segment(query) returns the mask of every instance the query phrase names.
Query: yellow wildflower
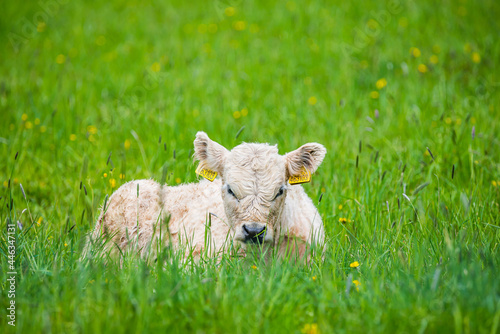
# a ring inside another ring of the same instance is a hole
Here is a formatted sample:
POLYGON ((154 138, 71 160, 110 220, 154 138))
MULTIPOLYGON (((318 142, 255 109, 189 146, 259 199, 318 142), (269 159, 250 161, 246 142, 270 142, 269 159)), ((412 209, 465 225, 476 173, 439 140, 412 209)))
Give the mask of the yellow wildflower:
POLYGON ((374 91, 370 92, 370 98, 374 99, 378 99, 379 97, 379 92, 377 91, 374 91))
POLYGON ((63 54, 59 54, 56 58, 56 63, 59 64, 63 64, 65 62, 66 58, 63 54))
POLYGON ((123 180, 124 178, 125 180, 125 176, 122 172, 119 176, 119 178, 123 180))
POLYGON ((224 11, 225 15, 229 17, 234 16, 236 12, 236 9, 233 7, 227 7, 224 11))
POLYGON ((44 218, 40 217, 39 218, 37 221, 37 225, 40 226, 43 219, 44 218))
POLYGON ((495 187, 497 187, 497 183, 494 179, 492 182, 492 185, 495 187))
POLYGON ((417 58, 421 56, 421 52, 418 48, 414 47, 411 47, 410 49, 410 53, 413 57, 417 58))
POLYGON ((357 291, 359 291, 360 282, 357 280, 353 280, 352 282, 355 286, 357 291))
POLYGON ((348 221, 348 219, 346 218, 339 218, 339 222, 343 224, 347 223, 348 221))
POLYGON ((257 270, 257 266, 256 265, 252 265, 252 267, 250 267, 254 270, 257 270))
POLYGON ((22 120, 25 121, 28 119, 28 115, 24 113, 22 116, 22 120))
POLYGON ((98 131, 96 126, 90 125, 88 126, 87 127, 87 132, 89 132, 91 134, 96 134, 97 132, 98 131))
POLYGON ((478 52, 473 52, 472 55, 472 61, 475 63, 480 63, 481 59, 481 58, 478 52))
POLYGON ((63 245, 66 247, 69 245, 66 243, 63 245))
POLYGON ((34 122, 35 125, 39 125, 40 123, 40 119, 38 118, 36 118, 34 122))
POLYGON ((339 210, 342 210, 343 206, 341 203, 338 207, 339 210))
POLYGON ((235 119, 239 119, 241 116, 241 112, 239 111, 235 111, 233 112, 233 116, 235 119))
POLYGON ((316 281, 317 277, 315 276, 313 276, 312 279, 314 281, 316 281))
POLYGON ((241 111, 241 115, 244 117, 248 115, 248 110, 247 108, 243 108, 241 111))
POLYGON ((445 119, 445 123, 449 125, 450 123, 451 125, 452 121, 451 117, 446 117, 445 119))
POLYGON ((382 79, 377 80, 376 84, 376 88, 380 90, 380 89, 384 88, 387 84, 387 80, 384 78, 380 78, 382 79))
POLYGON ((316 334, 318 333, 318 329, 317 324, 313 323, 314 324, 305 324, 301 331, 304 334, 316 334))
POLYGON ((424 73, 428 72, 428 67, 424 64, 419 64, 418 66, 418 70, 420 73, 424 73))
POLYGON ((131 143, 129 139, 125 140, 124 144, 124 148, 127 150, 130 149, 131 143))
POLYGON ((175 182, 178 184, 182 183, 181 182, 181 179, 179 178, 175 178, 175 182))
POLYGON ((72 141, 75 141, 77 138, 76 134, 71 134, 69 138, 71 142, 72 141))
POLYGON ((47 129, 46 126, 41 126, 40 129, 41 134, 42 133, 46 132, 47 129))
POLYGON ((246 26, 246 22, 244 21, 237 21, 233 23, 233 28, 238 31, 242 31, 245 30, 246 26))
POLYGON ((437 55, 432 55, 429 59, 432 64, 437 64, 439 60, 437 55))
POLYGON ((151 69, 154 72, 159 72, 161 68, 160 64, 157 62, 156 62, 152 64, 151 69))
POLYGON ((116 180, 113 178, 112 177, 109 181, 112 188, 115 188, 116 186, 116 180))
POLYGON ((408 19, 405 17, 403 17, 398 20, 399 27, 400 25, 402 28, 406 28, 408 25, 408 19))
POLYGON ((350 264, 351 269, 352 268, 356 268, 360 266, 358 265, 360 265, 358 261, 356 261, 350 264))
POLYGON ((27 129, 31 129, 33 126, 32 122, 28 121, 25 123, 26 130, 27 129))
POLYGON ((103 176, 105 178, 109 175, 106 173, 104 173, 103 176))
POLYGON ((317 104, 317 98, 315 96, 311 96, 310 98, 309 96, 308 103, 308 104, 313 106, 313 105, 317 104))

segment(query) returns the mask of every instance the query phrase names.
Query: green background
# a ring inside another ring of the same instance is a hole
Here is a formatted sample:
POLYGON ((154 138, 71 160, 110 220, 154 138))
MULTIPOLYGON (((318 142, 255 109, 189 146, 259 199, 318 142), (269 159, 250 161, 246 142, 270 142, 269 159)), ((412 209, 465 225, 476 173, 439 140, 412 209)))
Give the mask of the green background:
POLYGON ((3 1, 0 5, 0 41, 2 46, 0 72, 0 219, 2 240, 0 250, 1 328, 21 332, 149 332, 156 331, 224 333, 269 332, 309 333, 354 332, 469 332, 496 333, 500 331, 499 226, 500 201, 499 24, 500 7, 498 1, 302 1, 42 1, 3 1), (325 259, 304 267, 276 260, 266 265, 258 260, 225 259, 220 266, 208 260, 192 267, 182 266, 177 255, 167 255, 168 266, 146 264, 132 257, 123 264, 79 261, 85 235, 92 228, 106 195, 127 181, 151 177, 172 184, 197 181, 192 157, 194 136, 200 129, 229 149, 243 141, 277 143, 282 155, 308 142, 322 142, 329 154, 305 190, 318 205, 327 233, 328 245, 325 259), (17 230, 16 328, 7 326, 7 223, 19 221, 24 228, 17 230), (353 279, 360 283, 358 292, 351 283, 353 279), (361 264, 356 269, 349 267, 355 260, 361 264))

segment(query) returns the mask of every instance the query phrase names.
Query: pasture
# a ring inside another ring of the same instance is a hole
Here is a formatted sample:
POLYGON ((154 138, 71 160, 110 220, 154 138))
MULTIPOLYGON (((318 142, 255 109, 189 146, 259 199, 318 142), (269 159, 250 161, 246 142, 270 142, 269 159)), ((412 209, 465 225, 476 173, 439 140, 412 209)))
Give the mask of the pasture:
POLYGON ((95 1, 48 0, 23 2, 2 1, 0 25, 2 52, 0 68, 0 327, 2 333, 128 333, 132 332, 219 333, 500 333, 500 44, 498 40, 500 5, 498 1, 346 1, 95 1), (266 264, 257 257, 224 257, 220 263, 207 258, 194 265, 185 265, 173 249, 163 249, 157 262, 149 263, 129 255, 123 262, 79 261, 86 237, 94 225, 105 198, 126 181, 149 178, 172 185, 196 181, 192 142, 200 129, 229 149, 244 141, 277 144, 281 155, 311 141, 323 144, 328 151, 325 161, 304 188, 317 206, 325 225, 327 248, 324 258, 300 265, 276 259, 266 264), (13 300, 15 304, 14 318, 9 316, 13 300))

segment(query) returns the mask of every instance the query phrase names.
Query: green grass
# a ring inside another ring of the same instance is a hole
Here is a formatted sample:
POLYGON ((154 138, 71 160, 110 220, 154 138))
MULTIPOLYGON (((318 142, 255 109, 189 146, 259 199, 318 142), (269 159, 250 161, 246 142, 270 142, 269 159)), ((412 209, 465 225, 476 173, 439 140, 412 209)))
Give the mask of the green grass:
POLYGON ((290 2, 276 1, 154 2, 80 1, 47 7, 51 15, 41 15, 39 3, 8 1, 1 2, 0 38, 2 45, 0 72, 0 286, 1 332, 115 333, 138 332, 274 333, 415 332, 500 333, 500 185, 499 2, 492 1, 403 2, 390 13, 391 2, 321 1, 290 2), (185 268, 173 254, 151 266, 131 257, 123 265, 79 262, 85 236, 93 226, 105 197, 127 180, 166 177, 168 184, 197 181, 191 156, 194 136, 199 129, 230 149, 243 141, 278 143, 282 154, 310 141, 321 142, 329 150, 326 160, 305 189, 318 205, 327 232, 328 244, 325 260, 301 266, 275 260, 266 265, 257 260, 224 259, 220 265, 209 262, 185 268), (8 290, 7 224, 18 220, 24 227, 16 230, 16 328, 7 325, 8 290), (379 90, 375 82, 385 77, 387 85, 379 90), (35 15, 45 21, 36 31, 35 15), (355 260, 361 264, 356 270, 348 266, 355 260), (359 280, 359 291, 352 285, 351 280, 359 280))

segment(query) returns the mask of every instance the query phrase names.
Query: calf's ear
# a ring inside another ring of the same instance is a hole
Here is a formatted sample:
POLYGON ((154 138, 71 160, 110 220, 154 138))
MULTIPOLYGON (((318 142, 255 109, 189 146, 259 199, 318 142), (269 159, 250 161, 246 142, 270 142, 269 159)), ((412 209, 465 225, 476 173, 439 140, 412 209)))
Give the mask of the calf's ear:
POLYGON ((324 146, 320 144, 316 143, 307 143, 296 150, 288 153, 285 156, 285 160, 288 176, 292 176, 301 174, 304 166, 311 174, 315 172, 322 162, 327 152, 324 146))
POLYGON ((222 175, 228 150, 221 145, 216 142, 211 140, 205 132, 200 131, 196 134, 196 138, 194 141, 195 160, 201 161, 200 162, 201 167, 214 171, 222 175))

